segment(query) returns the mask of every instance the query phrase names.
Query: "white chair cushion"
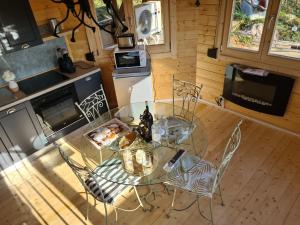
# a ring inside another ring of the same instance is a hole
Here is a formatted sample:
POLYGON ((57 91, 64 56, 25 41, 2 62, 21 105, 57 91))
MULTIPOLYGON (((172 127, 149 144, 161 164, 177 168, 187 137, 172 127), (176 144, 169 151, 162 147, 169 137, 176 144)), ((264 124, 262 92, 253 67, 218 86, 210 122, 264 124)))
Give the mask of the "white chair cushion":
POLYGON ((168 174, 166 183, 173 186, 204 196, 212 196, 212 188, 216 173, 215 167, 209 162, 201 159, 197 157, 193 157, 193 164, 187 170, 182 168, 180 164, 169 173, 168 174))

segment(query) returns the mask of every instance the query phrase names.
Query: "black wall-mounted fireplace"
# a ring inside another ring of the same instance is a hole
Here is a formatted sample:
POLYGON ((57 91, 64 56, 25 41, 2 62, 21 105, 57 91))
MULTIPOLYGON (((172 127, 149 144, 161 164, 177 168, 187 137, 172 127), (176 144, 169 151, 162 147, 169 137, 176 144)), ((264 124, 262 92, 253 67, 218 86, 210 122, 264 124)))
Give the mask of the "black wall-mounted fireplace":
POLYGON ((224 83, 223 96, 224 98, 244 107, 257 111, 261 112, 280 116, 284 115, 285 111, 294 82, 294 79, 292 78, 280 75, 270 72, 267 75, 263 74, 259 75, 255 75, 245 71, 246 67, 234 64, 227 66, 224 83))

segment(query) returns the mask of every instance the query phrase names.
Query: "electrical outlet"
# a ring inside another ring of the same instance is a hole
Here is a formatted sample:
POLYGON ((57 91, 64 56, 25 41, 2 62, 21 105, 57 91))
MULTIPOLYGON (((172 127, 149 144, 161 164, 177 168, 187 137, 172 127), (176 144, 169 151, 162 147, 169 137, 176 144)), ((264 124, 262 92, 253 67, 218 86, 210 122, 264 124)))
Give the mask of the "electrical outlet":
POLYGON ((224 107, 224 102, 225 100, 223 96, 219 96, 220 105, 223 109, 224 107))
POLYGON ((224 97, 223 96, 219 96, 215 98, 215 100, 218 106, 222 107, 223 109, 224 107, 224 97))

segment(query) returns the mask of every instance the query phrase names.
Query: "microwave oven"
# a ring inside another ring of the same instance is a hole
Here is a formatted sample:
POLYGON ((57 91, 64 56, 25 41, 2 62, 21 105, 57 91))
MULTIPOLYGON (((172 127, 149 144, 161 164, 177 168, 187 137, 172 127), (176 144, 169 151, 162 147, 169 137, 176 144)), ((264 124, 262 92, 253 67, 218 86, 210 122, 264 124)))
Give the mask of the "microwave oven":
POLYGON ((137 47, 138 48, 130 49, 120 49, 116 48, 114 52, 115 68, 118 69, 128 68, 141 67, 146 67, 147 61, 146 53, 145 49, 140 49, 137 47))

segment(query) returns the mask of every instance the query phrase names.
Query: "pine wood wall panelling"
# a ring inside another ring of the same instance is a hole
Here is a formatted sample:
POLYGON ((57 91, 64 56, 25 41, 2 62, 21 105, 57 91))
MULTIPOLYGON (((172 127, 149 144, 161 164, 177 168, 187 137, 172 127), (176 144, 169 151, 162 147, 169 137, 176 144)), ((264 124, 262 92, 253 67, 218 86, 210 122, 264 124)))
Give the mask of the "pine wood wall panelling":
MULTIPOLYGON (((38 25, 44 24, 48 22, 48 19, 55 17, 59 20, 63 19, 66 13, 66 9, 64 4, 58 3, 54 3, 49 0, 45 1, 46 0, 30 0, 30 4, 36 21, 38 25)), ((65 38, 67 45, 69 48, 70 55, 74 61, 85 60, 84 55, 89 51, 89 47, 85 30, 83 26, 79 28, 79 29, 75 36, 76 40, 74 43, 70 41, 70 35, 66 36, 65 38)), ((63 29, 66 30, 73 28, 79 22, 70 13, 68 20, 63 23, 62 26, 63 29)))
MULTIPOLYGON (((49 0, 29 0, 36 20, 38 25, 44 24, 48 22, 49 18, 55 17, 60 21, 65 16, 66 10, 65 5, 63 4, 54 3, 49 0)), ((116 107, 117 103, 115 93, 112 77, 113 64, 111 60, 111 51, 102 51, 98 53, 100 56, 97 60, 96 65, 100 67, 102 71, 102 78, 103 84, 107 98, 111 108, 116 107)), ((85 61, 85 54, 91 51, 88 38, 87 33, 92 31, 87 31, 85 27, 81 26, 75 35, 76 42, 70 42, 71 35, 66 36, 65 38, 69 53, 71 57, 74 61, 85 61)), ((74 18, 72 14, 70 14, 68 20, 62 24, 62 28, 66 30, 71 29, 78 24, 78 20, 74 18)), ((85 21, 88 21, 87 17, 85 21)), ((98 56, 95 54, 96 58, 98 56)))
MULTIPOLYGON (((193 1, 180 0, 176 0, 176 41, 177 53, 175 57, 176 58, 152 59, 152 67, 154 84, 155 98, 158 99, 167 99, 171 98, 172 94, 172 75, 175 75, 176 78, 192 82, 196 82, 196 70, 197 42, 199 33, 199 29, 197 29, 197 26, 206 25, 208 22, 208 18, 205 23, 199 23, 198 15, 203 12, 203 9, 198 8, 195 6, 193 1)), ((210 9, 209 11, 211 12, 214 10, 210 9)), ((208 0, 204 2, 209 2, 208 0)))
POLYGON ((172 93, 171 89, 172 75, 176 73, 178 65, 178 61, 170 58, 157 59, 153 58, 155 59, 152 59, 152 66, 153 82, 155 99, 168 99, 170 98, 172 93))
MULTIPOLYGON (((172 0, 176 2, 176 37, 177 53, 175 58, 152 59, 152 64, 154 87, 157 99, 171 98, 172 74, 181 79, 193 82, 196 82, 196 62, 198 38, 199 34, 210 34, 214 32, 215 29, 207 25, 215 25, 216 21, 215 17, 217 9, 213 3, 217 0, 210 1, 206 0, 202 4, 208 4, 207 8, 195 6, 193 1, 177 0, 172 0), (206 15, 202 21, 198 19, 198 15, 206 15)), ((111 105, 116 106, 116 101, 111 74, 113 67, 111 60, 111 53, 102 50, 97 57, 96 55, 97 64, 101 67, 105 90, 109 101, 111 105)), ((61 4, 55 4, 51 2, 46 2, 42 0, 31 0, 32 5, 38 22, 43 23, 52 17, 57 16, 58 11, 61 17, 65 12, 64 6, 61 4)), ((85 53, 89 52, 88 40, 83 28, 76 35, 76 42, 71 44, 68 40, 68 44, 70 48, 70 52, 75 60, 79 59, 82 60, 85 53)), ((65 26, 73 27, 76 21, 69 21, 65 26)), ((171 22, 174 22, 174 17, 171 22)))
MULTIPOLYGON (((176 32, 177 46, 177 51, 176 58, 152 59, 152 65, 155 94, 156 99, 171 98, 172 75, 184 80, 205 84, 202 95, 204 99, 214 102, 215 97, 219 96, 222 92, 225 67, 232 61, 211 59, 206 56, 207 49, 213 47, 215 40, 215 35, 218 18, 218 7, 219 0, 201 0, 201 7, 195 7, 194 1, 176 0, 176 21, 177 28, 176 32)), ((299 108, 300 90, 299 77, 296 81, 285 117, 277 117, 255 112, 251 110, 245 109, 229 102, 226 102, 226 107, 233 110, 270 123, 295 132, 300 132, 300 115, 299 108)), ((52 17, 61 17, 66 14, 64 7, 60 4, 55 4, 49 1, 39 0, 30 0, 38 25, 43 23, 52 17)), ((111 61, 111 54, 106 51, 100 52, 101 57, 98 59, 99 65, 103 71, 103 77, 109 101, 112 105, 116 105, 116 101, 114 93, 114 89, 111 76, 113 65, 111 61)), ((81 28, 76 34, 76 43, 70 43, 70 37, 66 37, 67 44, 70 48, 70 52, 74 60, 84 60, 84 54, 89 51, 88 40, 84 28, 81 28)), ((65 29, 73 27, 76 21, 70 19, 64 25, 65 29)), ((265 65, 261 65, 268 69, 278 71, 279 69, 265 65)), ((249 66, 255 66, 250 61, 249 66)), ((296 73, 291 69, 290 74, 296 73)), ((236 63, 240 63, 237 59, 236 63)))
MULTIPOLYGON (((202 3, 202 6, 208 10, 201 10, 201 13, 198 18, 198 21, 207 21, 205 22, 201 22, 203 26, 200 26, 200 34, 197 41, 197 55, 196 78, 196 83, 203 83, 204 85, 202 93, 202 97, 206 100, 214 102, 216 97, 222 94, 225 70, 227 65, 233 62, 228 60, 220 59, 212 59, 207 56, 207 49, 213 47, 215 39, 216 22, 218 18, 216 15, 214 22, 208 23, 208 17, 211 13, 213 9, 218 9, 218 1, 212 1, 209 6, 208 3, 202 3)), ((300 133, 300 78, 297 78, 295 83, 289 103, 284 117, 273 116, 253 111, 239 106, 228 101, 225 102, 225 107, 229 109, 246 115, 275 125, 288 130, 298 133, 300 133)), ((266 69, 277 71, 281 70, 273 66, 265 65, 259 65, 249 62, 249 66, 262 66, 266 69)), ((293 75, 298 72, 291 69, 289 74, 293 75)), ((241 63, 237 59, 234 63, 241 63)))
POLYGON ((114 108, 117 107, 117 101, 116 97, 115 90, 112 77, 112 72, 114 68, 114 66, 111 60, 109 58, 109 62, 108 60, 103 60, 97 65, 101 68, 102 72, 102 78, 104 90, 109 103, 110 108, 114 108))

